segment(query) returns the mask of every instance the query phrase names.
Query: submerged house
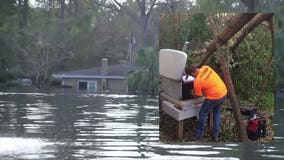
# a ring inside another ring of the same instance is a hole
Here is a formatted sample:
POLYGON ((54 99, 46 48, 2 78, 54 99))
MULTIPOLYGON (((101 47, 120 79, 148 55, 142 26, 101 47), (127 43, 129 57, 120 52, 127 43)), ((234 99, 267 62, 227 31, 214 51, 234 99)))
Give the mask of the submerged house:
POLYGON ((101 91, 105 91, 107 90, 115 92, 121 92, 125 93, 128 92, 127 78, 127 74, 130 72, 135 70, 132 65, 124 64, 108 65, 108 60, 104 58, 100 67, 96 67, 87 69, 73 71, 57 74, 53 74, 52 76, 56 78, 61 79, 61 82, 62 86, 75 88, 78 90, 95 91, 93 92, 101 91))

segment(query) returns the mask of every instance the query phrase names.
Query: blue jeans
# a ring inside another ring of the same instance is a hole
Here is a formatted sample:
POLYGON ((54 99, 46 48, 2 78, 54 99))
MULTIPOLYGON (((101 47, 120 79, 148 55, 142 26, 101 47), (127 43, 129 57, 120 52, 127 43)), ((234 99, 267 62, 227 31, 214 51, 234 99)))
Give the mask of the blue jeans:
POLYGON ((221 111, 221 106, 225 100, 227 96, 223 96, 225 97, 219 99, 213 100, 205 99, 199 113, 199 118, 198 125, 196 129, 195 135, 197 138, 201 138, 202 137, 204 133, 204 129, 205 129, 208 116, 211 110, 213 110, 213 134, 214 138, 218 138, 220 130, 221 111))

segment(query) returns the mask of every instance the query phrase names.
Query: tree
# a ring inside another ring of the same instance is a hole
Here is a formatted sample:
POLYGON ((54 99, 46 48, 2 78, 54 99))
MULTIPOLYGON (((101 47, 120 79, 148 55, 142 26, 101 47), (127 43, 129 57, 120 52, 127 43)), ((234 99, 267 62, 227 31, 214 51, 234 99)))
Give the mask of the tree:
POLYGON ((50 2, 52 1, 43 1, 44 6, 48 6, 47 10, 40 7, 33 10, 29 13, 31 18, 28 22, 29 27, 25 27, 19 36, 19 38, 14 45, 15 49, 14 49, 17 54, 17 60, 14 60, 18 63, 13 67, 17 67, 19 71, 23 73, 27 77, 31 77, 36 85, 39 85, 46 81, 50 73, 51 69, 54 69, 64 61, 73 57, 73 53, 70 41, 76 35, 72 35, 69 29, 63 24, 69 21, 62 15, 64 12, 57 17, 52 17, 52 11, 49 7, 52 7, 49 5, 57 5, 50 2), (47 17, 43 16, 47 14, 47 17))
POLYGON ((14 54, 12 50, 13 45, 12 44, 14 40, 15 36, 15 33, 17 33, 17 28, 18 24, 16 18, 17 9, 16 6, 16 1, 14 0, 4 0, 0 1, 0 52, 0 82, 5 82, 14 77, 11 73, 10 68, 13 64, 12 63, 14 58, 14 54))
POLYGON ((24 32, 21 30, 25 29, 26 25, 27 27, 28 15, 28 8, 29 8, 28 4, 28 0, 18 0, 18 4, 19 16, 19 27, 21 32, 24 32))
POLYGON ((188 3, 187 1, 181 0, 166 0, 163 2, 159 2, 160 4, 158 5, 162 8, 159 9, 163 12, 167 12, 174 13, 178 11, 180 12, 183 11, 188 11, 189 9, 192 5, 192 3, 188 3))
POLYGON ((137 59, 137 63, 141 68, 140 70, 130 74, 128 78, 128 81, 129 89, 133 91, 137 91, 139 93, 156 95, 158 92, 159 83, 158 66, 158 54, 156 50, 150 47, 148 47, 142 49, 138 51, 139 53, 137 59))
MULTIPOLYGON (((223 71, 225 82, 228 89, 231 103, 233 110, 234 116, 238 126, 238 134, 239 140, 243 141, 247 141, 247 138, 244 127, 242 124, 242 120, 239 107, 239 104, 236 96, 234 87, 232 81, 227 60, 226 60, 222 50, 221 45, 225 43, 229 40, 231 35, 233 35, 229 33, 233 33, 235 34, 233 30, 237 28, 237 25, 233 25, 229 23, 230 31, 226 30, 228 28, 226 28, 219 34, 218 34, 212 17, 211 15, 209 19, 211 27, 214 34, 215 40, 214 38, 215 43, 215 47, 216 47, 219 54, 220 59, 221 67, 223 71)), ((265 20, 270 19, 272 15, 270 14, 265 15, 267 16, 257 16, 253 19, 244 27, 245 32, 242 32, 241 36, 237 38, 237 43, 239 43, 244 36, 243 37, 244 33, 246 35, 255 27, 261 22, 265 20)), ((272 60, 269 57, 268 68, 267 66, 268 69, 271 64, 272 60)), ((269 76, 266 76, 266 80, 267 78, 269 76)), ((263 94, 261 90, 261 95, 263 94)), ((237 18, 235 17, 237 16, 233 17, 232 18, 237 18)), ((237 20, 235 19, 232 21, 237 20)), ((268 71, 265 72, 268 73, 268 71)))
POLYGON ((118 2, 120 1, 114 0, 110 3, 105 5, 105 1, 98 3, 98 4, 108 8, 110 8, 117 11, 118 12, 122 12, 127 15, 129 16, 132 21, 133 22, 137 23, 137 26, 142 29, 142 32, 141 33, 137 33, 142 37, 140 41, 141 41, 142 46, 146 46, 148 41, 147 37, 148 35, 148 27, 150 18, 155 6, 157 5, 157 0, 143 0, 127 1, 123 3, 118 2))
POLYGON ((194 14, 196 15, 181 13, 177 13, 175 14, 161 14, 160 21, 160 48, 171 48, 181 50, 183 45, 185 41, 189 41, 190 43, 189 45, 190 53, 196 50, 198 50, 202 49, 203 45, 203 43, 211 37, 211 32, 207 24, 205 23, 207 22, 206 17, 204 14, 194 14))
POLYGON ((224 13, 233 12, 231 13, 238 12, 246 12, 244 5, 241 1, 237 0, 226 0, 222 1, 208 0, 196 0, 196 7, 193 9, 197 12, 214 13, 224 13))
POLYGON ((219 59, 223 73, 226 86, 228 89, 230 100, 233 110, 235 120, 237 124, 238 130, 238 139, 243 142, 244 142, 248 141, 247 136, 244 125, 242 123, 242 117, 241 115, 239 103, 237 99, 232 81, 228 63, 223 52, 221 48, 221 42, 218 36, 219 35, 216 28, 215 29, 215 24, 212 16, 210 14, 209 18, 209 22, 211 26, 212 31, 216 42, 216 46, 219 58, 219 59))

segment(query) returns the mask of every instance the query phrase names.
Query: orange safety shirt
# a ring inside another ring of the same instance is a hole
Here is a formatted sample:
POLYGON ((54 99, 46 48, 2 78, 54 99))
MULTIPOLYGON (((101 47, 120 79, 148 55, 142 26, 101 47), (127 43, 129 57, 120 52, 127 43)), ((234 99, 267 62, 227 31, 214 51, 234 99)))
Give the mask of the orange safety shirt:
POLYGON ((210 67, 205 65, 200 68, 195 80, 194 81, 194 93, 195 95, 200 96, 204 95, 206 99, 211 99, 211 100, 223 98, 227 93, 227 89, 224 83, 217 73, 211 68, 210 67))

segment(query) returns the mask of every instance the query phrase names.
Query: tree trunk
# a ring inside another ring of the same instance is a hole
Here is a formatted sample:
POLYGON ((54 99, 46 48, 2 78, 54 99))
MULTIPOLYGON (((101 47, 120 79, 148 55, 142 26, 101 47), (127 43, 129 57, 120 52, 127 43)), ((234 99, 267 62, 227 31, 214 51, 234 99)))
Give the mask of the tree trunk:
POLYGON ((65 7, 65 0, 60 0, 60 18, 63 19, 64 19, 65 7))
POLYGON ((111 9, 119 10, 126 13, 130 18, 140 26, 142 27, 142 37, 141 42, 142 40, 142 45, 145 46, 148 41, 147 40, 148 30, 148 26, 149 20, 157 0, 147 0, 149 1, 143 0, 135 0, 135 2, 138 6, 139 10, 136 11, 138 12, 134 12, 128 8, 123 5, 121 1, 120 3, 119 0, 112 0, 114 4, 118 6, 119 7, 114 7, 107 5, 99 3, 98 4, 111 9))
POLYGON ((70 17, 71 17, 73 13, 72 10, 73 4, 73 0, 69 0, 67 7, 67 13, 69 14, 66 14, 70 17))
POLYGON ((229 69, 229 66, 228 62, 225 57, 224 54, 221 49, 221 42, 218 36, 217 30, 216 30, 213 19, 212 15, 209 15, 209 21, 214 37, 216 44, 217 51, 219 56, 219 59, 224 76, 225 83, 227 87, 229 94, 230 101, 233 109, 234 118, 236 122, 238 130, 237 129, 238 135, 238 140, 244 142, 248 141, 248 140, 245 128, 242 121, 242 116, 240 111, 240 107, 237 99, 232 81, 229 69))
POLYGON ((60 0, 60 10, 59 17, 60 19, 58 23, 58 30, 59 34, 62 34, 63 32, 64 24, 65 10, 65 6, 66 8, 65 4, 65 0, 60 0))
POLYGON ((76 15, 78 11, 78 0, 74 0, 74 8, 75 6, 74 14, 76 15))
POLYGON ((48 78, 49 66, 50 68, 49 63, 49 52, 50 54, 49 49, 47 49, 46 54, 46 59, 44 64, 45 64, 44 68, 43 66, 44 72, 43 82, 46 83, 48 78))
POLYGON ((28 9, 28 0, 18 0, 18 4, 19 20, 19 27, 21 31, 27 26, 28 9))
MULTIPOLYGON (((218 40, 221 46, 222 45, 225 43, 234 35, 246 24, 257 14, 255 13, 245 13, 241 14, 238 14, 230 19, 226 27, 218 36, 218 40)), ((200 67, 205 64, 205 63, 210 56, 216 51, 216 42, 217 40, 215 39, 202 50, 204 51, 203 53, 205 56, 199 66, 200 67)))
POLYGON ((51 16, 51 12, 53 3, 52 0, 49 0, 48 3, 48 9, 47 14, 50 19, 51 16))
POLYGON ((143 31, 143 35, 142 42, 143 46, 145 46, 147 41, 148 27, 149 18, 150 18, 154 5, 155 7, 156 1, 157 0, 150 1, 150 6, 147 12, 146 6, 147 8, 147 4, 146 0, 136 0, 137 3, 139 7, 140 11, 140 18, 142 21, 143 31))
POLYGON ((25 28, 27 26, 28 14, 28 0, 24 0, 23 9, 23 24, 25 28))

